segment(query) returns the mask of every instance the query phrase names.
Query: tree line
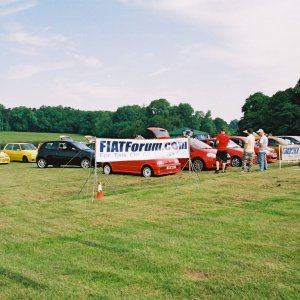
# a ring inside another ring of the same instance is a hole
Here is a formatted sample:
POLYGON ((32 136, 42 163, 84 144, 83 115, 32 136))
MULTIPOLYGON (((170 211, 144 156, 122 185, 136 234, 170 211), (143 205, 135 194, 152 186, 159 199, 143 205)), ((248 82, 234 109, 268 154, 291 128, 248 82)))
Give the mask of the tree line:
POLYGON ((178 128, 186 127, 207 132, 212 136, 216 135, 222 127, 226 127, 229 134, 238 134, 245 129, 251 127, 255 129, 262 128, 266 131, 275 134, 300 134, 300 79, 296 86, 283 91, 279 91, 271 97, 267 96, 260 92, 254 94, 247 98, 242 108, 243 116, 240 120, 232 120, 229 124, 221 118, 212 119, 211 112, 195 111, 189 103, 182 103, 173 106, 165 99, 154 100, 147 106, 131 105, 120 107, 114 112, 108 111, 86 111, 60 106, 42 106, 38 108, 29 108, 22 106, 9 109, 0 103, 0 131, 41 132, 76 133, 101 137, 122 138, 130 138, 136 135, 148 136, 147 127, 162 127, 171 131, 178 128))
POLYGON ((68 107, 58 106, 53 107, 49 106, 42 106, 39 108, 29 108, 22 106, 9 109, 0 104, 0 131, 42 132, 72 133, 87 134, 101 137, 122 138, 129 138, 139 134, 147 137, 147 127, 160 127, 168 129, 170 131, 182 127, 187 127, 207 132, 214 135, 224 126, 232 132, 236 132, 236 125, 238 120, 233 121, 228 125, 225 120, 218 118, 213 119, 210 112, 195 111, 189 103, 182 103, 178 105, 172 105, 165 99, 154 100, 147 106, 131 105, 120 107, 114 112, 108 111, 84 111, 68 107))
POLYGON ((300 135, 300 79, 294 88, 289 88, 284 91, 279 91, 270 97, 259 92, 249 96, 246 100, 242 108, 243 116, 238 123, 238 126, 241 131, 244 129, 251 127, 255 129, 262 128, 266 132, 275 135, 287 134, 292 135, 300 135))

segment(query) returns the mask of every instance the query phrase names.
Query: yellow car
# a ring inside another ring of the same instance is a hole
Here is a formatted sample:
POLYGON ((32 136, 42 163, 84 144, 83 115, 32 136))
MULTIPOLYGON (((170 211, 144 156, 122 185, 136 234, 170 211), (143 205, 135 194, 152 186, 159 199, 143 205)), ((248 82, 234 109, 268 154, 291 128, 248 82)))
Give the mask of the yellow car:
POLYGON ((7 144, 6 144, 3 150, 10 158, 11 161, 22 161, 27 163, 28 162, 36 162, 37 150, 37 149, 33 144, 29 143, 9 143, 7 144))
POLYGON ((0 150, 0 164, 9 164, 10 162, 10 158, 7 154, 0 150))

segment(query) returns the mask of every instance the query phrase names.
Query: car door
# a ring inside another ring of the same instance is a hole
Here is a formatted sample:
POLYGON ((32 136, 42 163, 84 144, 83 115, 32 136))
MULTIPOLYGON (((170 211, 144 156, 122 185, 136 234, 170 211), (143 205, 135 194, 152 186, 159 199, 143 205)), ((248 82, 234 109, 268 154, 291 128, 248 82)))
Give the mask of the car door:
POLYGON ((60 142, 59 143, 59 149, 57 153, 57 161, 58 161, 60 165, 80 165, 80 160, 79 149, 76 147, 71 143, 67 141, 62 141, 60 142))
POLYGON ((67 142, 66 148, 64 152, 65 154, 66 163, 70 165, 80 165, 81 161, 81 155, 80 155, 81 150, 76 147, 72 142, 67 142))
POLYGON ((14 144, 13 147, 12 151, 13 159, 13 160, 18 161, 22 161, 22 156, 21 149, 19 144, 14 144))
POLYGON ((66 165, 68 161, 66 156, 67 142, 65 141, 60 141, 58 145, 58 151, 56 153, 55 157, 55 161, 57 165, 66 165))
POLYGON ((51 142, 47 142, 43 145, 43 149, 41 149, 42 154, 40 155, 45 158, 46 158, 48 164, 53 165, 59 165, 58 161, 57 163, 58 157, 58 147, 59 143, 56 141, 49 141, 51 142))

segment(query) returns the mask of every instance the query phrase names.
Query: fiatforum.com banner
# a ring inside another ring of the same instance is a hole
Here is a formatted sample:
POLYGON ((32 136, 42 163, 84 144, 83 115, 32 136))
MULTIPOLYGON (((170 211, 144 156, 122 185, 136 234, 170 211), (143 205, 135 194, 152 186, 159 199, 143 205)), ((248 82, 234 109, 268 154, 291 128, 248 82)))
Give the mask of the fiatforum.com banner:
POLYGON ((280 158, 284 161, 300 161, 300 146, 298 145, 290 145, 286 146, 282 146, 282 158, 280 158))
POLYGON ((99 162, 127 161, 134 160, 162 159, 165 158, 189 158, 189 143, 187 138, 173 139, 154 139, 148 140, 126 139, 110 139, 96 138, 96 145, 95 149, 96 153, 96 161, 99 162))

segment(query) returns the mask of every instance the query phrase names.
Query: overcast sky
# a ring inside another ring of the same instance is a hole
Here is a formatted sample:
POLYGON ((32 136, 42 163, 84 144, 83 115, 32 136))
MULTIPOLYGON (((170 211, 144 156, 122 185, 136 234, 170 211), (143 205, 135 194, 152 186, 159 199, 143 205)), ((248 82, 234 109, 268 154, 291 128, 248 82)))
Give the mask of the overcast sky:
POLYGON ((271 96, 276 92, 294 86, 300 77, 300 0, 113 0, 0 0, 0 103, 7 107, 25 106, 38 108, 43 105, 54 106, 60 105, 85 110, 108 110, 115 111, 118 107, 126 105, 148 105, 153 100, 165 97, 173 106, 182 103, 190 103, 195 110, 211 110, 213 118, 220 117, 228 121, 242 117, 241 108, 248 96, 259 91, 271 96))

